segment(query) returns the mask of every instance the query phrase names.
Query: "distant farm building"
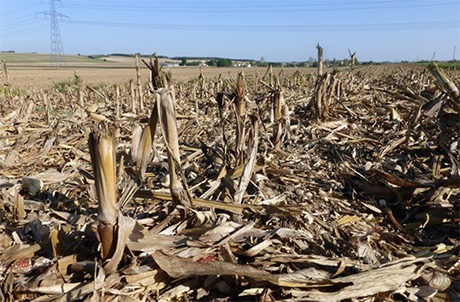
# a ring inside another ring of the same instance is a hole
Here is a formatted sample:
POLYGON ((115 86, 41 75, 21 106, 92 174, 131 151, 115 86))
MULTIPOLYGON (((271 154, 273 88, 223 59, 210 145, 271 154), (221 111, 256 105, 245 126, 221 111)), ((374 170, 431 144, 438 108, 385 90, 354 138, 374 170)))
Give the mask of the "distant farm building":
POLYGON ((250 62, 234 62, 233 65, 233 67, 247 67, 247 68, 252 66, 250 62))
POLYGON ((180 65, 180 63, 178 62, 170 62, 166 61, 168 62, 161 63, 161 66, 168 67, 179 67, 180 65))

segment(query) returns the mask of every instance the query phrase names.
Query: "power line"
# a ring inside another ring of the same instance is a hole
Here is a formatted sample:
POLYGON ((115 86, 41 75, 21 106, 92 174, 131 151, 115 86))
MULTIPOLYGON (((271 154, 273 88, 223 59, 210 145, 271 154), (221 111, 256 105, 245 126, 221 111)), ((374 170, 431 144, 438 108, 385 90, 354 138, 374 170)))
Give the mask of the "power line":
POLYGON ((27 6, 5 12, 0 13, 0 16, 9 15, 10 15, 15 12, 34 7, 39 5, 41 4, 32 4, 34 5, 27 6))
POLYGON ((302 12, 333 11, 362 10, 375 10, 401 8, 410 8, 433 7, 458 5, 458 2, 443 2, 425 3, 403 4, 399 1, 382 1, 378 2, 372 2, 368 3, 364 2, 348 2, 337 4, 309 4, 287 5, 271 5, 255 6, 251 5, 235 6, 214 6, 210 7, 190 6, 183 6, 179 7, 175 6, 138 6, 132 5, 128 6, 118 5, 103 5, 67 4, 63 7, 69 8, 86 10, 119 11, 133 11, 137 12, 142 11, 167 12, 180 13, 257 13, 265 13, 302 12), (381 5, 373 6, 369 4, 381 3, 383 4, 390 3, 393 5, 381 5), (333 5, 338 7, 331 7, 333 5), (358 4, 361 6, 356 6, 358 4))
MULTIPOLYGON (((203 25, 193 25, 187 24, 183 25, 171 24, 126 23, 122 22, 94 21, 90 20, 73 20, 70 24, 76 24, 107 27, 131 28, 146 29, 167 30, 210 31, 243 32, 299 32, 312 30, 319 31, 388 31, 411 30, 443 29, 458 28, 460 21, 453 20, 449 21, 419 22, 395 23, 378 23, 334 24, 280 25, 275 24, 263 25, 217 25, 213 24, 203 25)), ((57 55, 63 52, 62 42, 59 32, 52 30, 51 39, 52 37, 51 53, 57 55)), ((39 22, 39 20, 30 19, 29 20, 14 22, 2 28, 16 28, 39 22)), ((2 38, 14 36, 16 34, 25 34, 36 31, 36 25, 30 30, 25 29, 13 32, 9 32, 2 38)))
POLYGON ((2 30, 15 29, 19 28, 17 27, 22 27, 27 25, 34 24, 38 22, 42 22, 44 20, 32 19, 28 18, 30 19, 28 19, 21 21, 12 22, 12 23, 6 25, 2 25, 2 30))
MULTIPOLYGON (((288 25, 273 24, 265 25, 218 25, 214 24, 202 25, 183 24, 185 25, 170 24, 127 23, 121 22, 95 21, 89 20, 72 20, 70 24, 76 24, 107 27, 131 28, 146 29, 169 30, 217 31, 252 32, 264 32, 268 31, 285 32, 295 32, 312 30, 319 31, 384 31, 407 30, 420 30, 446 28, 456 28, 460 25, 460 21, 453 20, 449 21, 419 22, 395 23, 376 23, 336 24, 316 24, 298 25, 300 24, 288 25)), ((30 24, 34 24, 41 21, 39 20, 31 19, 10 24, 3 28, 15 28, 25 26, 30 24)), ((27 29, 20 32, 28 33, 27 29)), ((54 38, 54 41, 58 41, 60 38, 54 38)), ((6 34, 12 36, 11 31, 6 34)), ((32 30, 36 29, 33 26, 32 30)))
POLYGON ((33 17, 30 15, 31 14, 20 17, 17 17, 11 18, 11 21, 7 21, 9 20, 5 18, 3 18, 1 20, 2 27, 9 24, 13 24, 19 21, 19 22, 23 20, 29 20, 33 17))
POLYGON ((21 35, 25 35, 27 34, 36 32, 41 31, 44 29, 49 29, 49 25, 44 25, 46 26, 32 27, 34 28, 25 29, 13 32, 11 32, 6 35, 2 35, 1 38, 7 38, 16 37, 21 35))
POLYGON ((206 31, 223 31, 246 32, 295 32, 312 30, 319 31, 380 31, 419 30, 447 28, 456 28, 460 25, 460 21, 415 22, 401 23, 372 23, 365 24, 361 23, 357 24, 325 24, 295 25, 206 25, 186 25, 164 24, 130 23, 83 20, 82 20, 73 20, 70 24, 77 24, 97 26, 145 29, 170 30, 206 31))
MULTIPOLYGON (((254 5, 254 1, 253 0, 249 6, 247 1, 237 1, 232 5, 227 5, 232 2, 225 1, 226 5, 215 4, 219 1, 198 1, 199 5, 194 1, 172 1, 156 3, 149 1, 129 1, 130 5, 120 5, 116 4, 111 1, 110 5, 96 4, 92 0, 90 4, 80 4, 85 1, 78 1, 78 4, 68 4, 65 6, 82 7, 89 7, 93 8, 100 7, 109 9, 114 7, 117 8, 128 8, 132 7, 145 8, 152 8, 156 9, 161 8, 166 8, 175 9, 185 7, 186 9, 195 8, 199 9, 212 7, 217 9, 236 8, 257 8, 261 9, 265 8, 306 7, 317 7, 340 6, 365 5, 368 6, 377 5, 394 4, 400 4, 405 2, 414 3, 414 6, 423 5, 417 0, 381 0, 379 1, 351 1, 327 2, 323 1, 320 3, 313 3, 309 2, 300 4, 289 4, 289 2, 283 2, 283 4, 271 5, 264 1, 263 4, 254 5), (136 5, 136 2, 141 2, 148 3, 148 5, 136 5), (204 2, 209 2, 210 4, 203 5, 204 2), (162 4, 169 3, 166 5, 162 4)), ((437 1, 432 1, 431 5, 444 4, 437 1)), ((450 4, 459 4, 456 2, 452 2, 451 0, 450 4)), ((104 1, 98 1, 99 4, 104 1)))

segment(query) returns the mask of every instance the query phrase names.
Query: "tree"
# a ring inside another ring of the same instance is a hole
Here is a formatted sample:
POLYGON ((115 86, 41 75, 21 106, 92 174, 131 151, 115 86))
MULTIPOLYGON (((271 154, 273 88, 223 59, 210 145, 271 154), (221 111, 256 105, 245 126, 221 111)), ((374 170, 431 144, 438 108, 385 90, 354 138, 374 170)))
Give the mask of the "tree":
POLYGON ((261 60, 258 62, 258 66, 261 67, 268 67, 268 64, 263 56, 259 59, 261 60))
POLYGON ((222 59, 218 59, 217 63, 217 67, 231 67, 232 65, 232 61, 229 59, 224 59, 220 58, 222 59))
POLYGON ((182 66, 186 66, 187 65, 187 61, 186 58, 182 58, 180 66, 181 65, 182 66))
POLYGON ((208 65, 209 66, 213 66, 213 67, 217 66, 217 61, 214 59, 210 59, 212 60, 206 61, 207 66, 208 65))

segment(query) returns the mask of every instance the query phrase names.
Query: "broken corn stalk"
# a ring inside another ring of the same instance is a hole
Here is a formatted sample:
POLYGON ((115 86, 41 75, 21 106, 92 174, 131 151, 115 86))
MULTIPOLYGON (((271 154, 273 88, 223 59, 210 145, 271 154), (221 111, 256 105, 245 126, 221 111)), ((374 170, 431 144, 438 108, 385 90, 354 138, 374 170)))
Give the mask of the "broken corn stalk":
POLYGON ((157 91, 156 96, 157 107, 159 111, 158 115, 163 135, 168 152, 168 163, 170 175, 170 191, 171 191, 173 207, 175 207, 179 204, 183 204, 186 208, 192 208, 191 196, 189 195, 183 175, 182 169, 180 165, 180 158, 176 117, 174 106, 174 96, 171 90, 167 88, 162 88, 157 91))
POLYGON ((116 206, 118 194, 116 184, 116 159, 115 155, 116 151, 115 140, 113 133, 99 133, 91 132, 89 138, 89 147, 95 182, 97 198, 99 203, 98 210, 98 231, 102 246, 102 259, 104 260, 111 257, 115 251, 116 241, 116 227, 118 215, 118 210, 116 206))
POLYGON ((236 121, 237 125, 236 132, 236 144, 235 148, 236 160, 236 165, 241 165, 244 161, 244 153, 245 127, 245 113, 246 97, 245 92, 246 94, 246 88, 244 80, 244 73, 239 73, 236 84, 235 91, 235 101, 236 121))
POLYGON ((449 99, 457 112, 460 112, 460 94, 458 89, 455 85, 447 76, 438 66, 435 62, 432 62, 428 67, 428 68, 443 89, 444 91, 449 92, 452 96, 453 97, 449 99))

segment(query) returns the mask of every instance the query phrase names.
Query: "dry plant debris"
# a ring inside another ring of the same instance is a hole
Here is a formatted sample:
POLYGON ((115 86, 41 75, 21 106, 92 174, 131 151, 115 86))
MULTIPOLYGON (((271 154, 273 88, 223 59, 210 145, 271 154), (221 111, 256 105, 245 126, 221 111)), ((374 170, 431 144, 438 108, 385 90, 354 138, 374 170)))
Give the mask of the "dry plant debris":
POLYGON ((433 64, 429 69, 413 66, 375 66, 316 74, 275 75, 270 67, 263 77, 247 77, 242 73, 205 80, 202 73, 189 82, 174 82, 172 75, 162 72, 155 58, 145 65, 152 71, 149 81, 123 86, 91 87, 82 83, 63 92, 56 89, 12 92, 8 88, 1 98, 0 141, 0 300, 5 301, 314 301, 459 301, 460 160, 458 100, 459 71, 441 71, 433 64))

